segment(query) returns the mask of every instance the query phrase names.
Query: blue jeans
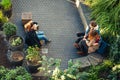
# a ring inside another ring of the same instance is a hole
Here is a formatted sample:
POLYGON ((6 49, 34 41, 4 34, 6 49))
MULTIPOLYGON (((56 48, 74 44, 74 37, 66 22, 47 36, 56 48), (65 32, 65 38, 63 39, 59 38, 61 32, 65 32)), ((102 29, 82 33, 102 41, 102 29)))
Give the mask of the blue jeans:
POLYGON ((44 31, 36 31, 37 37, 38 35, 39 40, 44 40, 46 44, 48 41, 49 41, 47 37, 45 36, 44 31))

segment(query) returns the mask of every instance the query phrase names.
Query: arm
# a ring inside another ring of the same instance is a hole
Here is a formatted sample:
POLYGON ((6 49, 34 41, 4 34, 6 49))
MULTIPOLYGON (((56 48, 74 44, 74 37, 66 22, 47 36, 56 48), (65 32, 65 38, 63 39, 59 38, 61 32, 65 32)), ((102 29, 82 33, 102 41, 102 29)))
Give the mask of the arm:
POLYGON ((93 43, 93 46, 98 46, 100 44, 98 43, 93 43))
POLYGON ((85 34, 83 38, 84 41, 88 35, 89 31, 90 31, 90 27, 88 25, 85 31, 85 34))
POLYGON ((87 35, 89 33, 90 29, 90 27, 88 25, 85 31, 85 35, 87 35))
POLYGON ((24 28, 26 32, 29 28, 30 28, 31 24, 33 21, 32 20, 28 22, 24 25, 24 28))
POLYGON ((94 38, 93 40, 87 41, 89 40, 85 40, 87 45, 88 46, 92 46, 95 42, 94 38))

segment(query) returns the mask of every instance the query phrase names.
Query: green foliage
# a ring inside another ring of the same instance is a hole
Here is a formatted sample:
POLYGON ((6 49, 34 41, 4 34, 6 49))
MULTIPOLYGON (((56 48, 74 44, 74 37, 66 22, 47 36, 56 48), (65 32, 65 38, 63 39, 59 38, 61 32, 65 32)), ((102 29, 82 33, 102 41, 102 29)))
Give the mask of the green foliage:
POLYGON ((120 77, 120 64, 117 64, 112 68, 111 72, 108 77, 110 80, 118 80, 120 77))
MULTIPOLYGON (((96 20, 98 23, 100 27, 100 31, 104 40, 105 40, 109 43, 110 43, 111 46, 110 47, 109 54, 110 52, 110 58, 115 61, 119 61, 119 54, 120 56, 119 46, 120 44, 118 44, 120 39, 118 39, 118 37, 120 34, 120 30, 119 26, 120 28, 120 22, 119 24, 120 20, 120 0, 98 0, 92 5, 91 6, 92 11, 91 16, 91 18, 96 20)), ((91 0, 93 1, 95 0, 91 0)))
POLYGON ((87 70, 85 71, 87 72, 82 72, 82 76, 79 78, 82 80, 106 80, 112 68, 113 64, 114 63, 110 60, 104 60, 102 64, 96 66, 92 66, 87 70))
POLYGON ((5 23, 2 27, 3 27, 3 32, 8 36, 10 36, 16 34, 17 28, 18 27, 14 24, 10 22, 5 23))
POLYGON ((43 73, 44 76, 50 76, 53 71, 55 67, 60 67, 61 60, 60 59, 48 58, 46 56, 42 56, 42 66, 39 67, 38 70, 43 73))
POLYGON ((30 62, 32 62, 30 63, 35 65, 39 63, 37 62, 40 62, 42 59, 38 49, 39 49, 37 46, 33 47, 34 46, 29 46, 26 51, 27 55, 26 54, 26 59, 30 62))
POLYGON ((120 60, 120 36, 117 37, 115 43, 114 41, 112 45, 111 43, 110 54, 110 59, 111 59, 115 62, 119 62, 120 60))
POLYGON ((25 68, 21 67, 17 67, 14 69, 9 69, 2 66, 0 66, 0 80, 32 80, 32 79, 31 75, 27 72, 25 68))
POLYGON ((113 60, 104 60, 102 64, 102 66, 111 67, 114 65, 112 61, 113 60))
POLYGON ((64 70, 62 70, 58 67, 54 67, 56 68, 54 69, 51 77, 51 80, 78 80, 80 78, 80 74, 79 70, 80 64, 78 61, 75 63, 71 62, 73 61, 72 60, 68 61, 68 68, 64 70))
POLYGON ((9 10, 11 8, 12 4, 11 0, 3 0, 0 2, 1 6, 2 4, 3 10, 9 10))
POLYGON ((17 37, 17 38, 12 37, 11 41, 10 42, 12 46, 17 46, 21 44, 22 42, 22 41, 21 37, 17 37))
MULTIPOLYGON (((80 71, 80 62, 78 61, 77 60, 74 64, 71 59, 70 61, 69 59, 68 64, 68 68, 64 70, 60 69, 60 64, 61 60, 59 60, 51 58, 48 59, 46 56, 43 56, 42 58, 43 62, 42 60, 42 65, 43 66, 39 67, 40 72, 45 73, 42 75, 50 77, 49 78, 49 80, 80 80, 78 79, 83 80, 105 80, 109 79, 110 76, 110 79, 112 75, 113 76, 112 68, 114 64, 111 60, 104 60, 102 64, 96 66, 92 66, 88 69, 85 71, 84 72, 80 71), (57 63, 58 65, 55 64, 57 63)), ((116 73, 114 73, 115 75, 116 77, 116 73)))
POLYGON ((100 25, 102 32, 102 33, 107 34, 106 36, 108 39, 112 38, 110 37, 112 36, 116 36, 116 35, 120 34, 119 29, 120 31, 119 25, 120 27, 120 23, 118 22, 120 22, 120 18, 118 17, 120 13, 120 3, 119 5, 120 1, 118 0, 97 0, 97 2, 93 5, 92 6, 92 12, 91 17, 95 19, 96 19, 96 20, 100 25), (111 35, 111 36, 107 36, 108 35, 110 35, 111 35))
POLYGON ((79 80, 80 76, 82 76, 80 72, 79 73, 80 62, 78 61, 75 63, 72 62, 72 60, 69 60, 68 63, 68 68, 64 70, 60 69, 60 64, 61 60, 59 59, 48 58, 50 59, 46 58, 48 57, 43 56, 42 61, 43 59, 42 64, 42 65, 43 66, 39 67, 39 69, 43 74, 44 72, 45 77, 46 75, 49 76, 50 80, 79 80))
POLYGON ((5 16, 4 15, 1 9, 0 12, 0 23, 4 23, 8 22, 8 18, 5 16))
POLYGON ((98 1, 99 0, 84 0, 84 4, 88 5, 90 7, 98 1))

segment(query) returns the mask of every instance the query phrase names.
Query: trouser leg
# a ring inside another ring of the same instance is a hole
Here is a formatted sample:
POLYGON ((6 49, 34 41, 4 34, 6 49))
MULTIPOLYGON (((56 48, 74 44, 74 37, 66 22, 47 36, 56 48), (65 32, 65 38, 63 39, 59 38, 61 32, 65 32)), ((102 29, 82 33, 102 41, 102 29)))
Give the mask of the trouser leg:
POLYGON ((47 37, 44 35, 38 35, 39 40, 44 40, 46 44, 48 41, 49 41, 47 37))
POLYGON ((83 36, 79 37, 75 42, 75 43, 79 43, 83 38, 83 36))
POLYGON ((85 33, 78 33, 76 34, 78 38, 79 37, 86 35, 85 34, 85 33))
POLYGON ((80 50, 84 52, 86 55, 88 52, 88 47, 85 41, 86 40, 81 40, 79 46, 80 46, 80 50))

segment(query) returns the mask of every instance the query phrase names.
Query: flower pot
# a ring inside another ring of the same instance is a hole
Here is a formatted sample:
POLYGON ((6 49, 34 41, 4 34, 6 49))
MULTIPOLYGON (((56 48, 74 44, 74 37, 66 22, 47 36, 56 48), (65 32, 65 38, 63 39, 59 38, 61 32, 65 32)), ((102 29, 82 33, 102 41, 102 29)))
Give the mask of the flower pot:
POLYGON ((9 19, 12 15, 12 5, 9 10, 4 11, 4 15, 8 17, 9 19))
POLYGON ((26 61, 26 67, 30 73, 37 73, 38 71, 38 67, 42 66, 40 65, 42 64, 38 64, 34 65, 32 64, 28 61, 26 61))
POLYGON ((17 50, 23 50, 24 46, 24 40, 21 36, 13 35, 15 36, 11 36, 9 39, 9 45, 10 49, 14 51, 17 50), (20 38, 20 41, 22 42, 17 41, 16 43, 15 40, 18 38, 20 38), (14 42, 15 45, 13 45, 13 42, 14 42), (18 45, 18 43, 19 43, 19 44, 18 45), (14 41, 13 41, 13 40, 14 40, 14 41))
POLYGON ((24 53, 21 51, 12 51, 8 50, 7 57, 11 64, 12 64, 16 66, 21 66, 23 62, 24 58, 24 53))

